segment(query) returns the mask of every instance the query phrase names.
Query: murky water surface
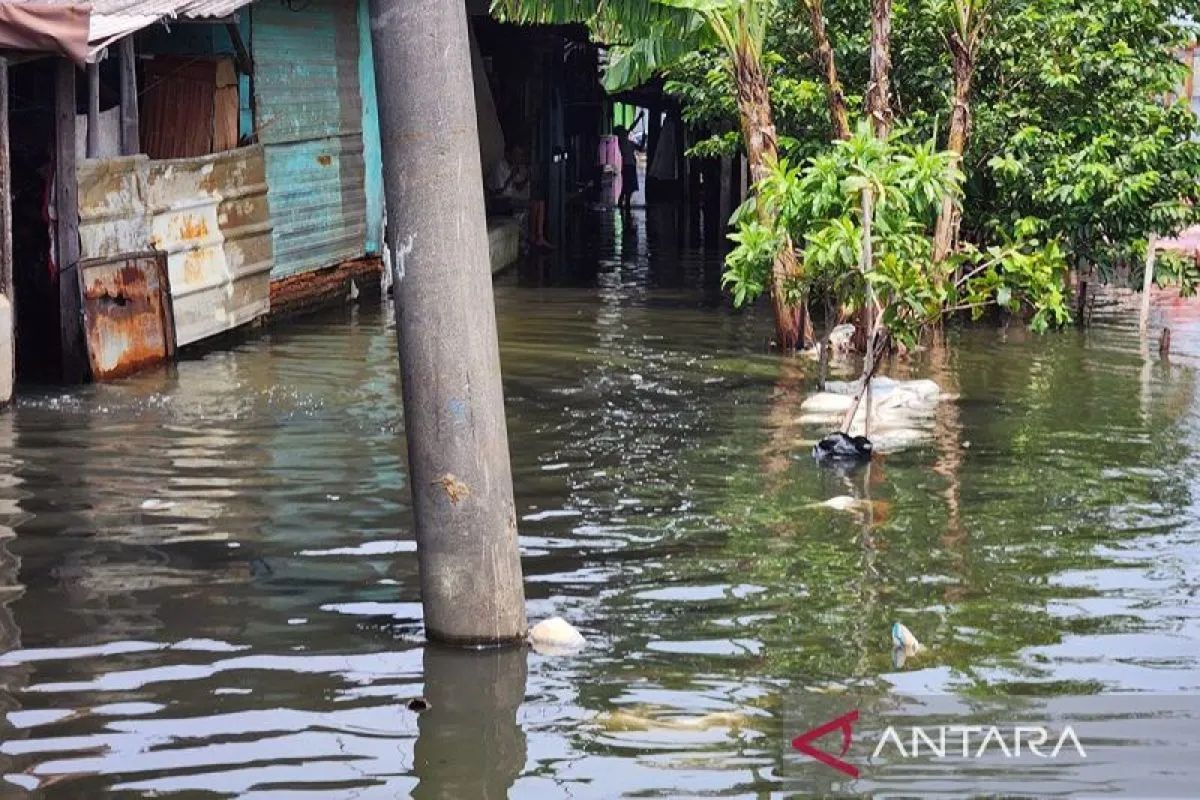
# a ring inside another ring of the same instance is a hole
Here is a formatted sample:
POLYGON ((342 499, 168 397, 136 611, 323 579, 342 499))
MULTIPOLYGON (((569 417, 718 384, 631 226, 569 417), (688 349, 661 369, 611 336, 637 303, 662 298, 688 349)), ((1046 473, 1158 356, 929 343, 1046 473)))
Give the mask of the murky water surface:
POLYGON ((306 318, 155 373, 106 387, 27 393, 0 428, 0 796, 434 797, 767 797, 829 792, 924 795, 1003 791, 1186 796, 1180 763, 1127 770, 1111 759, 1043 765, 1022 774, 963 763, 863 764, 858 780, 793 752, 789 740, 814 724, 857 707, 864 717, 935 696, 983 712, 993 703, 1134 694, 1107 740, 1133 749, 1167 734, 1120 728, 1122 719, 1173 719, 1183 741, 1195 716, 1178 711, 1200 686, 1200 527, 1195 390, 1200 327, 1178 315, 1171 363, 1145 358, 1134 328, 1122 320, 1038 339, 1017 328, 950 332, 951 345, 890 366, 893 375, 932 377, 960 398, 939 410, 933 439, 849 478, 818 472, 807 455, 815 431, 797 422, 799 404, 812 387, 812 364, 765 354, 766 315, 730 313, 713 286, 718 267, 656 217, 619 221, 591 216, 577 254, 499 280, 497 302, 530 617, 560 614, 580 625, 592 645, 578 656, 551 658, 521 651, 468 656, 423 646, 393 333, 388 311, 373 303, 306 318), (891 661, 889 627, 900 619, 926 643, 926 653, 898 668, 891 661), (864 500, 849 512, 815 505, 842 494, 864 500), (417 695, 433 705, 421 715, 405 707, 417 695))

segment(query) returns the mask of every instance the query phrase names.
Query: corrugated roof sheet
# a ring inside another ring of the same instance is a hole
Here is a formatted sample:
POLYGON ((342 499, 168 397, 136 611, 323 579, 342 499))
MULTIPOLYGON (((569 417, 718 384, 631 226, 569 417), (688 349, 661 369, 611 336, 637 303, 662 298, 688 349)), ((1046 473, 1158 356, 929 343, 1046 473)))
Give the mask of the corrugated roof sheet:
MULTIPOLYGON (((90 0, 91 8, 89 42, 93 55, 103 48, 129 34, 150 26, 160 21, 180 18, 189 19, 209 19, 227 16, 250 4, 251 0, 90 0)), ((41 2, 56 5, 78 5, 82 0, 37 0, 41 2)))

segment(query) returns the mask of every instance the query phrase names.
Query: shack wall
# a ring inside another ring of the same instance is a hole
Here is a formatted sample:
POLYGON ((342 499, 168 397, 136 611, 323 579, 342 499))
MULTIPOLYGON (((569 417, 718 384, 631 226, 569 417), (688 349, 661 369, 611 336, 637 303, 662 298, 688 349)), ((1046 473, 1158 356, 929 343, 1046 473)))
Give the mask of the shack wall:
POLYGON ((321 268, 362 255, 367 247, 367 204, 363 130, 364 114, 359 78, 360 58, 358 15, 336 0, 313 0, 302 5, 260 4, 253 7, 252 26, 256 128, 264 147, 274 235, 275 266, 272 275, 276 279, 321 268))
POLYGON ((142 155, 113 159, 83 161, 79 167, 80 235, 84 258, 92 259, 153 250, 166 252, 178 346, 186 345, 244 324, 268 313, 273 255, 272 230, 263 150, 259 145, 196 158, 152 161, 142 155))
POLYGON ((359 65, 360 94, 362 99, 362 135, 364 146, 366 229, 366 253, 378 256, 382 251, 382 235, 384 208, 384 189, 382 173, 382 151, 372 45, 369 16, 369 0, 358 0, 358 29, 360 50, 359 65))

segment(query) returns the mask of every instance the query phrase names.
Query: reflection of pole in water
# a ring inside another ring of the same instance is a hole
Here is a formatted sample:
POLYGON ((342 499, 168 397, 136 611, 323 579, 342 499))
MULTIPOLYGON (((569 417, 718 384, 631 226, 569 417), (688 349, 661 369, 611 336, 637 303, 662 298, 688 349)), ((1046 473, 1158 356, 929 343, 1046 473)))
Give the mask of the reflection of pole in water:
POLYGON ((454 650, 430 644, 424 651, 425 695, 430 707, 418 719, 419 736, 414 749, 414 767, 419 783, 412 795, 419 800, 444 799, 449 800, 505 798, 526 761, 526 736, 515 718, 526 693, 527 651, 522 647, 477 651, 454 650))
POLYGON ((793 456, 802 438, 802 427, 798 421, 799 409, 806 396, 805 378, 806 374, 805 364, 796 358, 784 357, 780 362, 780 372, 769 401, 764 426, 768 433, 768 438, 761 452, 762 469, 771 491, 777 491, 793 462, 793 456))
MULTIPOLYGON (((960 517, 961 469, 963 460, 962 445, 962 424, 957 403, 953 401, 945 401, 938 404, 934 422, 934 438, 938 455, 932 470, 946 481, 944 494, 947 516, 946 528, 941 540, 943 545, 949 551, 960 580, 958 584, 947 587, 945 599, 953 601, 963 595, 967 581, 966 555, 967 537, 960 517)), ((929 368, 931 376, 946 393, 958 395, 958 387, 950 362, 950 355, 943 328, 934 328, 929 345, 929 368)))

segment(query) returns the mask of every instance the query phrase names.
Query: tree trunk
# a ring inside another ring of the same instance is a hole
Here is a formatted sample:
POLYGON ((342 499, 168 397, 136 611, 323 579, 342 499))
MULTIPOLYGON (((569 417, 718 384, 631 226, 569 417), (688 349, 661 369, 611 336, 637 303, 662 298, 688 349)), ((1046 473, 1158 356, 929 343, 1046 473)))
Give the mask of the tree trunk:
POLYGON ((893 118, 891 104, 890 79, 891 62, 890 47, 890 38, 892 22, 892 0, 872 0, 872 24, 870 48, 870 59, 871 75, 866 98, 866 109, 877 138, 885 138, 890 132, 893 118))
MULTIPOLYGON (((961 163, 968 139, 970 126, 970 107, 969 102, 975 59, 975 49, 968 46, 955 34, 950 37, 950 46, 952 51, 955 85, 947 148, 953 155, 952 165, 957 168, 961 163)), ((951 194, 947 193, 943 198, 936 225, 933 247, 933 258, 935 263, 942 262, 950 252, 958 235, 961 215, 951 194)))
POLYGON ((828 105, 834 139, 848 139, 851 135, 846 99, 836 66, 835 57, 825 24, 823 4, 823 0, 804 0, 809 12, 813 38, 815 46, 813 56, 818 69, 825 78, 828 105))
MULTIPOLYGON (((758 61, 746 47, 740 47, 735 58, 735 81, 737 89, 737 102, 751 180, 756 183, 765 177, 778 160, 777 138, 765 76, 758 61)), ((802 303, 794 305, 788 302, 785 293, 787 283, 800 277, 800 269, 791 240, 787 239, 775 259, 772 272, 771 296, 774 311, 777 344, 781 349, 792 350, 802 346, 812 338, 811 323, 802 303)), ((760 205, 758 211, 760 220, 767 225, 773 224, 772 211, 760 205)))

